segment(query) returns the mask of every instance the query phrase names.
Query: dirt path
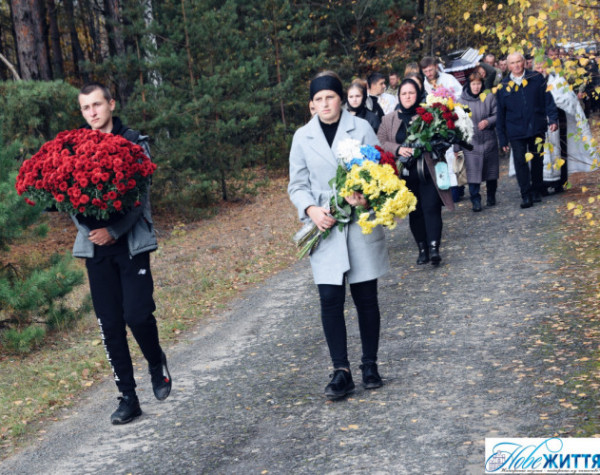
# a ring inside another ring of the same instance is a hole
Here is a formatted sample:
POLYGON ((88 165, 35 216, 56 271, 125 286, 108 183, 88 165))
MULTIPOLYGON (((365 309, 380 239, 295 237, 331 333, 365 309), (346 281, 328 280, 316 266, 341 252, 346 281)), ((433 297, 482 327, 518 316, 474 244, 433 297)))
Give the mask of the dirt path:
MULTIPOLYGON (((387 384, 380 390, 367 392, 359 388, 353 397, 332 404, 321 395, 329 374, 328 357, 319 319, 319 304, 307 261, 297 263, 239 299, 169 353, 175 391, 165 403, 154 401, 146 376, 142 374, 140 397, 144 414, 138 421, 123 427, 111 427, 108 416, 116 406, 112 381, 92 390, 67 421, 54 424, 39 443, 0 464, 0 474, 165 473, 215 473, 238 474, 320 473, 483 474, 484 438, 492 436, 547 436, 570 433, 583 416, 566 405, 555 379, 566 380, 578 371, 576 367, 564 367, 553 359, 553 349, 545 340, 546 327, 565 295, 547 291, 561 278, 554 274, 560 263, 543 248, 560 237, 556 206, 566 198, 553 195, 531 209, 521 210, 515 179, 501 179, 497 206, 475 215, 464 201, 454 214, 444 213, 443 263, 438 269, 415 265, 416 252, 406 221, 387 237, 394 270, 379 282, 383 321, 379 368, 387 384)), ((357 379, 360 346, 355 310, 348 306, 350 356, 357 379)))

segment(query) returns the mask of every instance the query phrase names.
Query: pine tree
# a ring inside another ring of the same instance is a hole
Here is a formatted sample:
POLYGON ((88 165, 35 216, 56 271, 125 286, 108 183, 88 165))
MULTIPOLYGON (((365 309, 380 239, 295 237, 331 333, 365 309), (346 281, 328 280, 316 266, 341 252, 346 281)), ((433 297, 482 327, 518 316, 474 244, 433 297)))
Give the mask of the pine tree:
POLYGON ((47 330, 61 327, 83 315, 83 309, 75 310, 65 307, 64 298, 74 287, 83 281, 83 274, 80 269, 73 267, 70 255, 50 257, 46 262, 18 260, 10 254, 10 244, 19 239, 26 239, 34 252, 36 244, 34 240, 46 230, 44 225, 33 225, 40 222, 41 209, 27 205, 16 193, 15 182, 18 167, 28 148, 36 148, 44 139, 42 131, 52 136, 62 129, 69 116, 68 110, 73 108, 73 102, 58 102, 61 98, 73 93, 74 88, 62 83, 0 83, 0 182, 0 345, 5 351, 20 352, 28 351, 41 341, 47 330), (22 113, 27 110, 36 110, 51 116, 45 121, 35 121, 27 114, 22 113), (15 133, 18 128, 37 132, 37 136, 30 137, 22 133, 15 133), (14 139, 9 144, 3 137, 19 137, 25 140, 14 139))

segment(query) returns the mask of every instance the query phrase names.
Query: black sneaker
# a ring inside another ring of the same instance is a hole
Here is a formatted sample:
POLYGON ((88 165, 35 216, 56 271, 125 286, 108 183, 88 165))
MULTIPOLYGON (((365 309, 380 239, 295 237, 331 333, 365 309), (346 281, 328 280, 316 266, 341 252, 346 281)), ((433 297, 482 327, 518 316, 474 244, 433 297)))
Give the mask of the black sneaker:
POLYGON ((162 356, 162 360, 159 365, 149 368, 154 395, 159 400, 165 400, 169 395, 171 390, 172 384, 171 376, 170 375, 167 364, 166 356, 163 351, 162 356))
POLYGON ((376 363, 369 363, 359 366, 362 371, 363 385, 365 389, 375 389, 383 386, 383 382, 381 377, 378 372, 377 365, 376 363))
POLYGON ((324 392, 327 397, 332 400, 341 398, 355 391, 355 386, 350 371, 339 369, 334 370, 331 382, 326 387, 324 392))
POLYGON ((118 408, 111 416, 111 423, 115 425, 125 424, 131 422, 134 418, 139 417, 142 413, 138 398, 135 396, 122 396, 118 398, 120 400, 118 408))

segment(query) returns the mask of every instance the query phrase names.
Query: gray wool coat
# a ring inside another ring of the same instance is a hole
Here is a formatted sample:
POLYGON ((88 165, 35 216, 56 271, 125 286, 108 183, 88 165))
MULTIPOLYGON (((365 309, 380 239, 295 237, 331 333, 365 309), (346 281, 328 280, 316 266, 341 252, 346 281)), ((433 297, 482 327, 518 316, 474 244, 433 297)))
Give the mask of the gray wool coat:
MULTIPOLYGON (((392 153, 396 158, 399 145, 396 141, 396 136, 403 121, 398 117, 398 113, 395 111, 384 116, 377 135, 381 143, 381 147, 388 152, 392 153)), ((434 180, 435 187, 442 202, 445 207, 450 210, 454 210, 454 204, 450 190, 440 190, 434 180)), ((435 170, 435 166, 430 153, 426 152, 423 155, 432 178, 436 176, 435 170)))
MULTIPOLYGON (((288 192, 291 200, 297 209, 299 218, 304 222, 310 222, 305 210, 311 205, 327 207, 333 192, 328 183, 336 174, 338 163, 335 153, 338 143, 347 138, 358 139, 362 144, 379 145, 377 137, 368 122, 342 110, 340 121, 334 141, 330 147, 322 131, 317 114, 312 118, 310 122, 296 131, 291 147, 289 161, 290 178, 288 192)), ((345 275, 349 283, 363 282, 379 278, 390 270, 390 265, 384 232, 381 226, 377 226, 371 234, 363 234, 359 225, 353 221, 344 227, 341 232, 335 225, 328 237, 322 240, 310 257, 315 284, 343 285, 345 275)))
MULTIPOLYGON (((492 94, 488 94, 483 102, 478 98, 471 97, 464 89, 459 100, 459 102, 469 107, 472 113, 471 117, 474 127, 474 135, 472 141, 473 151, 462 149, 465 157, 465 165, 468 183, 478 184, 484 181, 491 180, 497 180, 499 177, 499 152, 498 141, 496 133, 496 97, 492 94), (488 121, 489 125, 483 130, 479 130, 477 123, 485 119, 488 121)), ((462 150, 457 145, 455 151, 462 150)))

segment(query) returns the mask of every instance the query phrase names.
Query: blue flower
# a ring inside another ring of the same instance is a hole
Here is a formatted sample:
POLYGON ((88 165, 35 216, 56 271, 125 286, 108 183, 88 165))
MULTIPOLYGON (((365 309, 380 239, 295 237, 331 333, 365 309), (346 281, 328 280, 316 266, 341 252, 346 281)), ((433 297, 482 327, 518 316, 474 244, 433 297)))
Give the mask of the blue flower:
POLYGON ((380 152, 374 147, 370 145, 363 145, 360 150, 364 157, 364 159, 377 163, 379 163, 380 159, 380 152))
POLYGON ((354 164, 355 165, 362 166, 365 160, 362 158, 354 158, 349 162, 347 164, 347 169, 350 170, 354 164))

